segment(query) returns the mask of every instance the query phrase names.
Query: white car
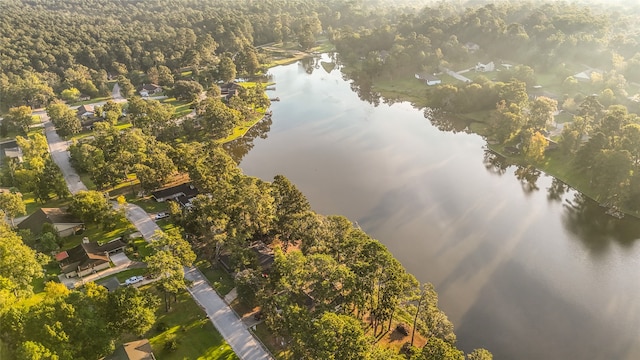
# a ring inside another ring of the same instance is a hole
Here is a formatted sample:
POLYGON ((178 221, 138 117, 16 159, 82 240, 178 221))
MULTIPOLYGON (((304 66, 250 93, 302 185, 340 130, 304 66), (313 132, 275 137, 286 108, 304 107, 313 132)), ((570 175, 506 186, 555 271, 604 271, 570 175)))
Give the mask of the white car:
POLYGON ((160 220, 166 218, 170 216, 168 213, 164 212, 160 212, 155 215, 155 220, 160 220))
POLYGON ((129 278, 125 281, 125 285, 131 285, 140 282, 144 280, 144 277, 142 276, 134 276, 129 278))

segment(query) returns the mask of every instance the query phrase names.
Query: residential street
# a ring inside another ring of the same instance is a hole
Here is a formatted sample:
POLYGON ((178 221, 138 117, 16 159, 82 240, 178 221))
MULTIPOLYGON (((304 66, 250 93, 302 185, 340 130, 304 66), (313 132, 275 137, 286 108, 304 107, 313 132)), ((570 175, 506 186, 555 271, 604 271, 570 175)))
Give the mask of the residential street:
POLYGON ((209 318, 240 359, 247 360, 273 360, 271 356, 261 345, 246 328, 244 324, 233 311, 218 295, 211 287, 197 268, 193 267, 186 270, 185 277, 193 283, 192 287, 188 289, 194 298, 205 310, 209 318))
MULTIPOLYGON (((269 354, 246 328, 244 324, 227 304, 222 300, 205 279, 197 268, 185 268, 185 278, 193 282, 193 286, 188 289, 191 295, 205 310, 208 317, 239 358, 243 360, 250 360, 273 359, 269 354)), ((81 179, 70 163, 70 158, 68 150, 68 142, 59 137, 44 108, 33 112, 34 115, 38 115, 43 123, 48 144, 53 160, 61 169, 70 192, 74 194, 82 190, 87 190, 81 179)), ((138 230, 147 242, 151 242, 155 234, 160 228, 145 210, 134 204, 126 203, 125 208, 125 214, 127 218, 138 230)), ((106 273, 101 273, 101 276, 106 276, 129 267, 129 263, 115 267, 106 273)), ((113 90, 113 99, 117 102, 127 101, 120 96, 119 88, 117 83, 113 90)), ((96 103, 93 105, 100 105, 104 103, 96 103)))
POLYGON ((140 232, 145 240, 148 242, 152 241, 154 235, 156 231, 161 231, 160 227, 159 227, 146 211, 145 211, 140 207, 134 204, 128 203, 125 206, 125 214, 127 218, 140 232))
POLYGON ((34 115, 38 115, 45 128, 45 133, 53 161, 58 165, 67 183, 67 186, 72 195, 82 190, 88 190, 82 182, 79 176, 70 163, 70 156, 68 150, 68 142, 62 139, 57 133, 53 124, 50 120, 45 110, 38 110, 33 113, 34 115))
MULTIPOLYGON (((203 307, 208 317, 239 358, 243 360, 250 360, 273 359, 247 329, 245 325, 230 307, 219 296, 196 267, 185 268, 185 278, 193 282, 192 286, 188 289, 193 298, 203 307)), ((156 230, 161 230, 150 216, 143 209, 136 205, 127 203, 125 210, 126 218, 140 231, 147 242, 152 241, 156 230)))

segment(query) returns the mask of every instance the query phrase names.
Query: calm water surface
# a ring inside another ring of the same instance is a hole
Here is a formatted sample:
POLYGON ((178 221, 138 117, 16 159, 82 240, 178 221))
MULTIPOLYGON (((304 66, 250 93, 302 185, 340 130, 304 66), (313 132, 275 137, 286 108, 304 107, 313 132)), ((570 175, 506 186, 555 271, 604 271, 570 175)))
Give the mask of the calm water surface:
POLYGON ((360 100, 337 68, 329 73, 321 67, 307 67, 300 63, 272 69, 278 90, 269 94, 282 100, 272 104, 273 121, 254 130, 255 139, 245 139, 235 146, 237 157, 250 148, 240 164, 245 173, 270 180, 277 174, 284 174, 304 192, 315 210, 324 214, 342 214, 357 222, 363 229, 386 245, 393 253, 420 281, 433 283, 438 291, 441 305, 455 325, 459 347, 466 351, 483 346, 494 353, 496 359, 640 359, 640 223, 633 219, 618 220, 603 214, 602 209, 572 191, 558 193, 551 178, 543 175, 536 181, 519 180, 516 167, 500 167, 484 149, 485 141, 478 135, 440 131, 417 109, 406 103, 372 105, 360 100))

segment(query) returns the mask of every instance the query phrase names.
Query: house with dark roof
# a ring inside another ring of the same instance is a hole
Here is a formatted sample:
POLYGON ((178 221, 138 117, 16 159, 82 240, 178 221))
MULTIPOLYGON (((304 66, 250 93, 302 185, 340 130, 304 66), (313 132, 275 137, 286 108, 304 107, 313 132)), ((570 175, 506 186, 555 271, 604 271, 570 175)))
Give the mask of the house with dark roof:
POLYGON ((150 343, 148 339, 143 339, 123 344, 117 347, 114 352, 110 355, 101 360, 156 360, 151 347, 150 343))
POLYGON ((138 90, 139 94, 143 97, 147 97, 151 95, 157 94, 163 91, 162 87, 158 85, 154 84, 143 84, 141 88, 138 90))
POLYGON ((240 86, 240 85, 234 82, 228 82, 230 83, 225 83, 220 85, 221 95, 235 94, 240 86))
POLYGON ((179 202, 182 206, 189 206, 186 204, 190 204, 190 200, 199 194, 198 189, 194 185, 188 182, 177 185, 153 191, 151 194, 157 202, 163 202, 167 200, 175 200, 179 202))
POLYGON ((37 235, 42 233, 42 228, 45 223, 52 224, 59 236, 63 237, 75 234, 84 229, 84 223, 64 209, 60 208, 42 208, 37 210, 24 220, 18 224, 18 229, 29 229, 33 235, 37 235))
MULTIPOLYGON (((263 272, 268 273, 273 265, 275 260, 275 256, 273 250, 262 241, 255 241, 250 245, 248 249, 252 251, 256 257, 257 262, 260 268, 263 272)), ((225 252, 220 255, 219 262, 225 267, 227 271, 234 271, 235 267, 232 260, 231 253, 225 252)))
POLYGON ((117 239, 101 245, 96 242, 90 242, 86 237, 82 243, 73 248, 58 253, 55 258, 59 263, 63 274, 68 278, 78 276, 82 276, 102 270, 110 267, 110 255, 123 251, 126 246, 121 240, 117 239))
POLYGON ((441 84, 441 80, 435 76, 431 74, 427 73, 417 73, 416 75, 415 73, 415 78, 425 82, 428 86, 431 86, 441 84))
POLYGON ((77 110, 77 116, 81 118, 86 118, 95 116, 95 109, 93 105, 81 105, 77 110))

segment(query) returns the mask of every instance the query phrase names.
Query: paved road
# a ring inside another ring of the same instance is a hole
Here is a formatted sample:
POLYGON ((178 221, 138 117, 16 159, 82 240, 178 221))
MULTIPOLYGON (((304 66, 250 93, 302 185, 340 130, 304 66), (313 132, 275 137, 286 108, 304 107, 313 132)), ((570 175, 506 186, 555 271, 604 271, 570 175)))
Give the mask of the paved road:
POLYGON ((472 80, 460 74, 448 69, 444 69, 447 74, 457 79, 466 83, 468 82, 468 83, 472 82, 472 80))
POLYGON ((88 190, 82 182, 79 176, 70 163, 70 156, 68 150, 68 142, 60 137, 57 133, 53 124, 44 110, 38 110, 33 113, 34 115, 38 115, 45 128, 45 134, 49 145, 49 149, 53 160, 59 167, 66 181, 69 191, 74 194, 82 190, 88 190))
POLYGON ((246 328, 244 324, 232 310, 218 295, 210 286, 198 269, 193 267, 185 270, 185 278, 193 282, 189 291, 197 302, 204 308, 207 315, 226 341, 227 341, 238 357, 243 360, 274 360, 271 356, 261 345, 246 328))
POLYGON ((134 204, 128 203, 125 206, 125 213, 126 217, 138 230, 142 235, 144 239, 148 242, 152 241, 156 231, 161 231, 161 229, 149 215, 149 214, 140 207, 134 204))
MULTIPOLYGON (((260 344, 247 329, 245 325, 227 304, 222 300, 205 279, 196 267, 185 268, 185 278, 193 282, 192 286, 188 289, 193 298, 204 308, 206 313, 216 328, 231 347, 239 358, 243 360, 274 360, 260 344)), ((126 218, 140 231, 147 242, 152 241, 156 231, 162 231, 149 215, 139 206, 127 202, 125 209, 126 218)))

